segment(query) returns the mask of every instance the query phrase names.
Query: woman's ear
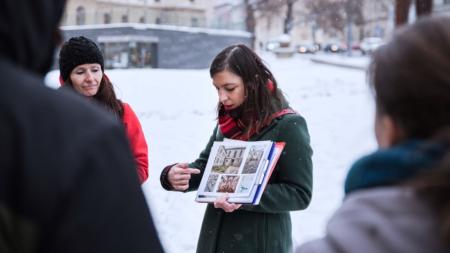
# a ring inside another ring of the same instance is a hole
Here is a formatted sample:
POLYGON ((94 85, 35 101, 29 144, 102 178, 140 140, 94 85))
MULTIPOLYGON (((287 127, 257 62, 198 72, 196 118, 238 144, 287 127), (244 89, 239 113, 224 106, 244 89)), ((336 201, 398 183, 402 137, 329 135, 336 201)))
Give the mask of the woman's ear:
POLYGON ((59 75, 59 80, 60 86, 62 86, 66 83, 65 82, 62 77, 63 76, 59 75))
POLYGON ((375 121, 375 133, 379 148, 388 148, 394 145, 400 141, 402 137, 402 132, 400 128, 396 123, 391 116, 385 114, 381 115, 377 114, 375 121))
POLYGON ((106 72, 103 72, 103 78, 107 79, 105 80, 109 82, 110 81, 109 77, 104 73, 106 72))

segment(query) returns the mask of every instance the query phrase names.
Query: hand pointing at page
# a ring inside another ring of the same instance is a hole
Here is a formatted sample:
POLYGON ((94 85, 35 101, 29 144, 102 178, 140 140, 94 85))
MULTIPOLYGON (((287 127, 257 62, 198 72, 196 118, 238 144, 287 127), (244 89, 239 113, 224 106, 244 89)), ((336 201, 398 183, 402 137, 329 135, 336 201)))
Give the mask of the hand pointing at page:
POLYGON ((201 170, 197 169, 189 168, 187 163, 178 163, 171 167, 171 168, 168 173, 168 180, 174 190, 180 191, 184 191, 188 189, 189 185, 189 181, 191 178, 191 174, 199 174, 201 170))

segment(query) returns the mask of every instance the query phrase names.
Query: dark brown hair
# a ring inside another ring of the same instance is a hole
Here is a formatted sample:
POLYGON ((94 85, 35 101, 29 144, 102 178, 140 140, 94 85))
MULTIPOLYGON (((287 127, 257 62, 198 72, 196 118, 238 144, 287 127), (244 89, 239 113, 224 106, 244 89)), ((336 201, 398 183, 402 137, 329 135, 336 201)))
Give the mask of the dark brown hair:
MULTIPOLYGON (((214 59, 210 67, 210 74, 211 78, 217 73, 226 70, 231 72, 241 77, 243 81, 247 97, 242 105, 242 112, 241 119, 244 123, 246 127, 244 134, 248 134, 251 128, 258 132, 269 122, 272 114, 282 109, 282 107, 288 104, 278 87, 277 82, 269 69, 265 65, 260 57, 249 48, 243 44, 236 44, 223 49, 214 59), (273 85, 273 90, 267 87, 270 80, 273 85)), ((218 111, 221 106, 220 101, 218 107, 218 111)))
MULTIPOLYGON (((113 113, 117 118, 122 119, 123 117, 123 107, 122 102, 118 99, 117 98, 112 84, 107 76, 103 73, 103 75, 98 91, 93 97, 97 102, 113 113)), ((69 77, 65 84, 66 85, 68 85, 73 88, 73 85, 70 79, 69 77)))
POLYGON ((374 53, 368 75, 370 85, 374 92, 377 110, 380 115, 386 115, 390 116, 403 133, 403 140, 412 138, 435 142, 443 143, 446 150, 444 157, 438 168, 427 174, 418 176, 411 184, 416 190, 420 196, 433 206, 439 215, 442 235, 445 242, 450 243, 450 154, 449 150, 450 140, 450 18, 442 17, 429 17, 418 20, 415 24, 405 27, 397 32, 390 43, 382 47, 374 53))

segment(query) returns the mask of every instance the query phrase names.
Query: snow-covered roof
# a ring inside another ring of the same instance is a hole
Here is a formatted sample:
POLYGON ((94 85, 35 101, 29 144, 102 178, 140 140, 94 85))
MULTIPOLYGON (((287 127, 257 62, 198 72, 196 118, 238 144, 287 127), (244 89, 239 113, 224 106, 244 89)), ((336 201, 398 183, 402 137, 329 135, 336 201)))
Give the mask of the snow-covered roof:
POLYGON ((166 30, 186 32, 193 33, 204 33, 217 35, 246 37, 251 38, 252 34, 244 31, 230 30, 215 29, 195 27, 178 26, 168 25, 148 24, 134 23, 117 23, 113 24, 101 24, 89 25, 67 26, 62 26, 61 29, 64 30, 73 30, 92 29, 96 29, 117 28, 130 27, 136 29, 142 29, 140 30, 151 29, 166 30))

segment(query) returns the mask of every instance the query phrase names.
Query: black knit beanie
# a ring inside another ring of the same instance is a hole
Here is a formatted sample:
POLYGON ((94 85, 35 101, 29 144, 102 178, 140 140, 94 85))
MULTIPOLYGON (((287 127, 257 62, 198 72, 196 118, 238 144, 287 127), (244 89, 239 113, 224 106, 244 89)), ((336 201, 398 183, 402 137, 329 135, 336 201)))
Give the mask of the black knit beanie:
POLYGON ((103 56, 97 45, 91 40, 85 37, 81 36, 79 37, 72 37, 62 45, 59 55, 59 65, 60 73, 61 77, 64 82, 68 79, 73 69, 79 65, 93 63, 97 63, 101 65, 102 71, 104 71, 104 61, 103 56))

